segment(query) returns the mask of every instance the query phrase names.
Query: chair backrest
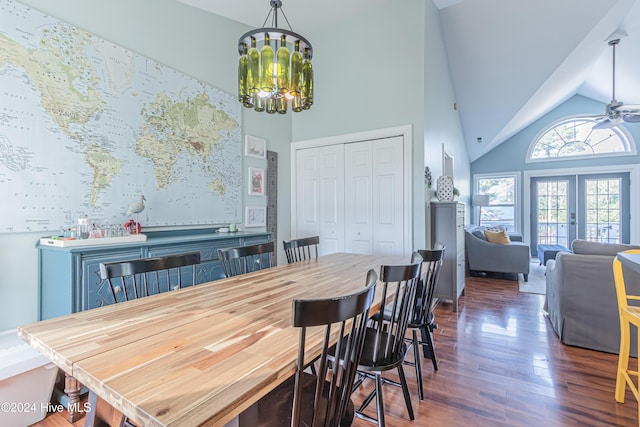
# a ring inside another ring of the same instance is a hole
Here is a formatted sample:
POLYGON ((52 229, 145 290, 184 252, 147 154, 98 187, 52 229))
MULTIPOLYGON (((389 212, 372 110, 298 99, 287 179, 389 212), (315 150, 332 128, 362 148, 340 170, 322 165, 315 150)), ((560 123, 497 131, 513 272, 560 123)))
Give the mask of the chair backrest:
POLYGON ((183 267, 190 267, 192 285, 197 284, 196 275, 196 265, 200 263, 200 252, 195 252, 159 257, 147 258, 108 263, 100 263, 100 277, 108 283, 114 303, 135 299, 153 294, 181 288, 183 284, 183 267))
MULTIPOLYGON (((627 310, 629 304, 629 300, 636 301, 640 301, 640 295, 632 295, 627 293, 622 263, 616 255, 613 262, 613 271, 614 279, 619 311, 621 313, 627 310)), ((640 249, 633 249, 622 252, 628 254, 640 254, 640 249)), ((631 305, 638 305, 635 303, 631 305)))
POLYGON ((374 298, 377 276, 374 270, 368 270, 366 277, 366 286, 360 291, 351 295, 325 299, 293 300, 293 325, 300 328, 298 359, 296 365, 295 382, 291 426, 299 426, 301 417, 301 403, 303 379, 305 364, 305 341, 308 327, 324 326, 324 339, 320 358, 316 361, 317 371, 315 377, 315 395, 313 401, 313 419, 309 425, 328 427, 339 426, 348 408, 358 365, 361 356, 370 308, 374 298), (342 354, 341 363, 331 363, 331 354, 342 354), (337 343, 332 343, 332 337, 337 336, 337 343))
POLYGON ((272 241, 267 243, 222 249, 218 249, 218 257, 223 266, 224 272, 226 277, 230 277, 251 272, 260 270, 266 268, 270 268, 273 264, 273 259, 275 247, 272 241))
POLYGON ((404 338, 415 299, 415 294, 421 274, 422 258, 419 254, 414 252, 412 256, 412 263, 408 265, 383 265, 380 269, 380 280, 382 287, 382 300, 386 301, 390 297, 392 301, 386 304, 385 312, 390 317, 383 322, 376 322, 375 343, 373 349, 372 360, 376 361, 385 360, 392 360, 396 362, 404 357, 404 338))
POLYGON ((283 246, 287 259, 288 263, 292 263, 304 260, 318 257, 318 252, 319 236, 314 236, 310 237, 302 238, 287 241, 283 241, 283 246))
POLYGON ((429 323, 429 318, 433 301, 433 297, 438 283, 439 275, 444 258, 445 246, 438 244, 433 249, 417 250, 416 252, 422 257, 423 261, 421 273, 422 278, 419 283, 416 293, 415 304, 413 308, 413 312, 410 320, 412 324, 425 324, 429 323))

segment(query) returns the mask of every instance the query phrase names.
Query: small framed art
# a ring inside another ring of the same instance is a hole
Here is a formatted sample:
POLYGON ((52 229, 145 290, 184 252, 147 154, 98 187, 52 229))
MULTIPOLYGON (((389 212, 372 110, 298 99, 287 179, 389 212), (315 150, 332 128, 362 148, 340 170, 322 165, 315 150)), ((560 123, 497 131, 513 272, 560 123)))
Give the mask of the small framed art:
POLYGON ((248 183, 249 187, 248 194, 255 196, 264 196, 264 169, 250 167, 248 170, 248 183))
POLYGON ((258 158, 262 159, 266 159, 266 140, 250 135, 245 135, 245 156, 258 158))
POLYGON ((266 206, 246 206, 245 223, 245 227, 257 227, 266 226, 266 206))

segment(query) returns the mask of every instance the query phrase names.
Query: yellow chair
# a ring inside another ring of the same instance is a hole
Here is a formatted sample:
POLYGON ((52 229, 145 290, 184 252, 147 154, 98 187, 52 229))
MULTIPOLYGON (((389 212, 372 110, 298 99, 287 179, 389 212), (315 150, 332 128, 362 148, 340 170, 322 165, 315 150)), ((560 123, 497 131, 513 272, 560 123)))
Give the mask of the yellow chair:
MULTIPOLYGON (((621 333, 619 357, 616 381, 615 396, 615 400, 620 403, 624 403, 626 387, 627 384, 639 403, 639 426, 640 424, 640 395, 638 389, 638 370, 629 370, 629 361, 631 334, 630 325, 635 325, 638 329, 639 338, 638 342, 640 343, 640 306, 628 305, 628 301, 640 301, 640 295, 627 295, 624 278, 623 270, 621 261, 616 257, 613 263, 613 271, 619 311, 621 333)), ((623 253, 640 254, 640 250, 630 250, 623 253)))

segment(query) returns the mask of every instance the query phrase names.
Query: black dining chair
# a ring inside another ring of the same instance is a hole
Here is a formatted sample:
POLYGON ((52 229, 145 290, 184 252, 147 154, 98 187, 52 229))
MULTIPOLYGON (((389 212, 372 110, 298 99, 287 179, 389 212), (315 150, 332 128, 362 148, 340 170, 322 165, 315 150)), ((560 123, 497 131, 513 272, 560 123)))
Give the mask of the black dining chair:
POLYGON ((287 380, 256 403, 248 411, 251 420, 246 424, 258 427, 300 427, 304 426, 327 427, 349 427, 354 419, 354 407, 351 397, 352 390, 363 347, 369 312, 374 298, 377 276, 374 270, 368 270, 366 277, 366 286, 361 290, 351 295, 321 299, 293 300, 293 326, 299 329, 299 347, 295 375, 287 380), (305 371, 308 327, 316 331, 322 326, 321 354, 316 361, 316 373, 312 374, 305 371), (336 352, 342 355, 339 363, 335 363, 333 356, 336 352))
POLYGON ((218 257, 222 264, 225 277, 229 277, 269 268, 273 266, 273 259, 275 247, 273 242, 259 244, 220 249, 217 250, 218 257))
POLYGON ((107 263, 99 263, 100 277, 108 283, 111 294, 115 303, 182 288, 187 277, 184 270, 189 266, 190 284, 197 285, 197 271, 196 267, 200 262, 200 252, 191 252, 183 254, 137 259, 107 263))
POLYGON ((390 301, 386 307, 388 312, 383 321, 381 316, 372 316, 372 324, 367 328, 363 352, 358 369, 360 375, 355 384, 354 390, 368 378, 375 378, 375 388, 364 400, 356 412, 356 416, 375 422, 381 427, 385 426, 383 390, 383 383, 393 382, 383 378, 382 374, 387 371, 397 369, 400 381, 399 385, 402 389, 408 413, 411 420, 415 419, 403 366, 403 363, 407 349, 404 337, 408 327, 416 293, 421 274, 422 258, 419 254, 414 252, 411 263, 407 265, 383 265, 380 269, 380 286, 382 286, 382 301, 390 301), (366 415, 363 411, 371 402, 376 397, 377 413, 377 419, 366 415))
MULTIPOLYGON (((418 254, 422 259, 421 278, 418 283, 416 293, 407 328, 412 330, 412 338, 405 338, 408 345, 407 354, 413 349, 413 361, 405 359, 404 364, 415 367, 418 387, 418 393, 420 401, 424 399, 422 372, 419 347, 423 348, 423 357, 432 361, 434 370, 438 369, 433 338, 433 330, 438 328, 432 309, 434 295, 444 257, 445 247, 438 243, 432 249, 416 250, 412 256, 411 262, 418 261, 418 254), (417 337, 420 332, 420 338, 417 337)), ((392 309, 391 305, 387 305, 383 311, 373 317, 376 321, 382 318, 386 322, 390 318, 392 309)))
POLYGON ((405 358, 405 363, 415 367, 418 386, 418 393, 420 401, 424 399, 422 372, 419 347, 423 348, 423 357, 432 361, 434 370, 438 370, 438 367, 433 338, 433 330, 438 328, 433 311, 433 298, 438 282, 440 270, 444 259, 445 246, 437 245, 432 249, 416 250, 423 259, 421 278, 417 291, 414 305, 408 326, 413 331, 409 346, 413 348, 414 362, 408 362, 405 358), (420 338, 417 337, 420 332, 420 338))
POLYGON ((288 263, 292 263, 304 260, 318 257, 319 235, 310 237, 295 239, 287 241, 283 241, 283 246, 287 259, 288 263))

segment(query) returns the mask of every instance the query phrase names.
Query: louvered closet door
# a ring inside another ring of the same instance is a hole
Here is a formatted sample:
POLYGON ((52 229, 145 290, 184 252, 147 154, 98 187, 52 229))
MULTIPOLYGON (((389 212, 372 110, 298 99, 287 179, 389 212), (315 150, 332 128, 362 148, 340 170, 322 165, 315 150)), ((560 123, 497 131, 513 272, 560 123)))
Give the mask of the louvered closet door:
POLYGON ((321 255, 344 251, 344 156, 343 145, 326 146, 295 151, 297 167, 296 207, 297 208, 295 238, 319 235, 321 244, 319 250, 321 255))

